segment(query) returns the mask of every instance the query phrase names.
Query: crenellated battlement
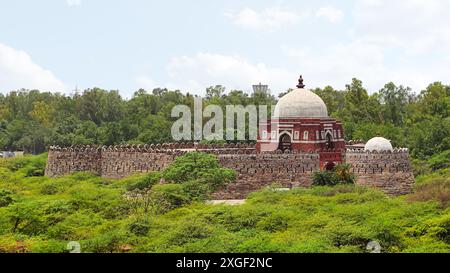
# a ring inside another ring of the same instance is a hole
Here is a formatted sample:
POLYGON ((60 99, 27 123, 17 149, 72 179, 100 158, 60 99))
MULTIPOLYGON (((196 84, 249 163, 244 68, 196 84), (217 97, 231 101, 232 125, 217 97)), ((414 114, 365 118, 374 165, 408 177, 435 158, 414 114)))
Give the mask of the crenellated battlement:
POLYGON ((200 150, 228 149, 255 149, 255 145, 250 144, 246 143, 214 144, 204 144, 189 142, 185 143, 174 143, 152 144, 137 144, 115 145, 111 146, 89 145, 75 145, 68 147, 50 146, 49 151, 96 151, 100 150, 104 151, 106 150, 110 151, 139 152, 165 151, 178 150, 187 150, 191 149, 200 150))
POLYGON ((360 154, 394 154, 405 153, 409 153, 409 149, 407 148, 396 148, 392 150, 394 151, 386 150, 388 151, 368 151, 360 149, 347 149, 346 151, 347 153, 360 154))
POLYGON ((351 167, 351 171, 356 175, 358 184, 360 184, 378 188, 391 195, 398 195, 410 193, 414 182, 414 178, 408 149, 404 148, 399 148, 392 151, 379 151, 347 150, 345 157, 346 157, 346 161, 351 167))
POLYGON ((215 198, 224 199, 244 198, 249 193, 276 182, 287 188, 312 185, 312 173, 324 167, 320 162, 325 158, 332 161, 342 159, 351 166, 351 170, 357 177, 359 184, 376 187, 390 194, 402 194, 410 192, 414 180, 409 159, 409 153, 407 149, 397 149, 385 152, 372 152, 355 149, 348 149, 310 150, 306 151, 296 150, 283 152, 279 150, 275 151, 257 153, 255 145, 240 143, 232 144, 164 143, 166 144, 120 145, 109 146, 87 145, 76 145, 68 147, 51 146, 49 150, 46 175, 52 177, 56 177, 75 172, 86 171, 108 178, 122 178, 135 173, 144 173, 165 170, 177 157, 193 151, 197 151, 216 155, 221 165, 235 170, 238 174, 237 182, 231 184, 214 194, 215 198))
POLYGON ((392 173, 401 172, 412 172, 412 168, 410 162, 408 149, 399 148, 392 151, 367 151, 351 150, 347 150, 345 157, 346 157, 346 162, 352 166, 352 172, 357 173, 381 173, 388 172, 392 173))

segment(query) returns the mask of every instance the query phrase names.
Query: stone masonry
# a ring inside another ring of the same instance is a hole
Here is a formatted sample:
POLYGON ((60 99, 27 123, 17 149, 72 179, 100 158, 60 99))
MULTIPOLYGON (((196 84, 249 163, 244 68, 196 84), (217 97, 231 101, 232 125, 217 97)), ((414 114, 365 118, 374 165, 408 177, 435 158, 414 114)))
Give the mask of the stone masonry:
MULTIPOLYGON (((76 146, 67 148, 55 147, 50 147, 46 171, 46 175, 50 177, 56 177, 75 172, 88 171, 106 178, 122 178, 135 173, 144 173, 164 170, 177 157, 191 151, 199 151, 217 155, 219 161, 222 166, 236 170, 237 174, 237 180, 221 189, 212 196, 216 199, 238 199, 245 198, 249 193, 275 183, 281 184, 284 188, 303 187, 312 186, 312 172, 320 169, 320 155, 313 151, 275 152, 257 153, 254 146, 241 144, 207 145, 195 145, 191 143, 181 144, 144 145, 96 146, 76 146)), ((351 171, 356 174, 358 184, 377 188, 391 195, 398 195, 410 193, 414 182, 408 152, 402 148, 393 152, 365 152, 358 150, 347 150, 344 154, 345 161, 351 165, 351 171)))

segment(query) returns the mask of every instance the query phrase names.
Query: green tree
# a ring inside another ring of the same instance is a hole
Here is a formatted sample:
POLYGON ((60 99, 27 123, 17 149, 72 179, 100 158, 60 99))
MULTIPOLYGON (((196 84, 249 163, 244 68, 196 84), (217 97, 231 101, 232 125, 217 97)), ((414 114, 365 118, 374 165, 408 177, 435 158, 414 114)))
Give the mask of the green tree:
POLYGON ((234 180, 236 175, 235 171, 221 167, 216 157, 213 155, 196 152, 190 152, 183 156, 177 157, 173 163, 163 172, 163 176, 168 182, 177 183, 184 183, 190 181, 199 181, 210 186, 213 190, 234 180))
POLYGON ((46 127, 49 127, 53 120, 55 109, 46 103, 41 101, 40 101, 33 103, 33 110, 29 112, 30 117, 41 124, 46 127))
POLYGON ((444 118, 448 117, 450 113, 450 86, 446 86, 439 82, 434 83, 429 85, 426 90, 421 92, 421 99, 419 103, 420 108, 422 113, 437 117, 444 118))
POLYGON ((383 112, 385 121, 389 121, 395 125, 399 126, 403 125, 407 116, 407 105, 414 101, 414 96, 411 92, 411 89, 407 87, 406 88, 401 85, 397 87, 394 83, 390 82, 383 87, 380 91, 380 98, 383 105, 384 110, 383 112))

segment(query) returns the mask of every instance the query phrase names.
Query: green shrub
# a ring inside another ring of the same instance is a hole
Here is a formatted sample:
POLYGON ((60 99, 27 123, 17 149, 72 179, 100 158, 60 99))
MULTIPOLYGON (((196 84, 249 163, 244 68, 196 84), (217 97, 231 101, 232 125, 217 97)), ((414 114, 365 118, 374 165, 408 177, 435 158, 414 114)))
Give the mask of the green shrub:
POLYGON ((45 208, 44 205, 44 201, 41 202, 37 201, 28 201, 26 200, 19 203, 14 203, 7 207, 8 210, 6 215, 10 226, 10 232, 14 233, 18 233, 25 234, 31 236, 37 235, 43 232, 45 232, 46 228, 50 223, 45 222, 44 212, 45 208))
POLYGON ((175 245, 180 245, 185 244, 192 241, 204 239, 210 236, 213 232, 211 227, 202 222, 197 220, 195 220, 186 222, 175 230, 170 236, 169 243, 175 245))
POLYGON ((121 252, 121 247, 125 244, 127 236, 122 231, 118 230, 112 230, 105 232, 98 235, 93 238, 81 243, 82 252, 103 253, 108 253, 121 252))
POLYGON ((53 195, 58 193, 58 186, 53 183, 49 183, 44 185, 43 185, 40 190, 41 194, 46 195, 53 195))
POLYGON ((189 197, 184 190, 183 185, 179 184, 161 184, 153 186, 152 191, 152 197, 155 208, 157 213, 161 214, 171 210, 182 206, 190 203, 189 197))
POLYGON ((275 214, 268 217, 263 218, 260 222, 257 223, 256 227, 268 232, 273 232, 285 230, 288 226, 289 220, 290 220, 287 216, 278 214, 275 214))
POLYGON ((7 166, 10 170, 15 172, 20 171, 24 173, 26 177, 43 176, 45 172, 46 163, 47 159, 47 154, 43 154, 38 156, 28 156, 16 158, 9 159, 7 162, 7 166))
POLYGON ((333 172, 336 177, 337 184, 354 184, 355 182, 355 176, 350 170, 350 165, 345 163, 346 164, 339 164, 334 167, 333 172))
POLYGON ((46 158, 45 158, 41 156, 35 156, 37 157, 32 157, 32 158, 24 169, 25 169, 26 178, 27 177, 40 176, 44 176, 46 164, 46 158))
POLYGON ((434 171, 441 169, 449 168, 450 166, 450 149, 439 154, 437 154, 431 157, 427 160, 427 162, 433 172, 434 171))
POLYGON ((443 178, 438 178, 430 180, 426 183, 417 185, 415 188, 415 192, 406 199, 412 202, 418 202, 431 201, 431 200, 439 202, 442 207, 446 208, 450 206, 450 180, 443 178))
POLYGON ((14 172, 19 170, 23 168, 27 165, 28 165, 30 160, 30 156, 24 156, 26 157, 13 158, 5 160, 6 166, 9 170, 14 172))
POLYGON ((427 159, 413 159, 412 162, 415 177, 425 175, 441 170, 448 168, 450 168, 450 150, 448 150, 441 153, 432 156, 427 159))
POLYGON ((36 241, 31 244, 30 249, 32 253, 63 253, 67 252, 67 242, 63 241, 59 241, 50 239, 51 240, 40 240, 36 241))
POLYGON ((314 171, 313 174, 313 185, 318 186, 327 186, 336 185, 337 183, 336 178, 333 172, 329 171, 314 171))
POLYGON ((139 220, 132 222, 129 226, 129 231, 138 236, 143 236, 147 234, 150 228, 148 221, 140 220, 139 220))
POLYGON ((148 188, 152 188, 151 187, 159 182, 161 178, 161 174, 157 172, 152 172, 154 173, 149 173, 145 175, 140 175, 128 178, 127 179, 126 189, 129 191, 136 190, 136 189, 141 190, 148 188))
POLYGON ((354 184, 355 180, 355 176, 350 171, 350 164, 339 164, 334 167, 332 171, 322 171, 318 170, 313 173, 313 185, 318 186, 331 186, 339 184, 354 184))
POLYGON ((431 172, 431 168, 427 163, 425 160, 417 159, 412 159, 411 164, 412 162, 413 172, 415 177, 417 177, 421 175, 425 175, 431 172))
POLYGON ((13 203, 14 202, 13 193, 12 191, 4 189, 0 189, 0 207, 5 207, 13 203))
POLYGON ((78 181, 83 181, 98 177, 94 174, 89 172, 76 172, 74 173, 73 173, 68 176, 71 180, 78 181))
POLYGON ((222 168, 219 163, 216 157, 213 155, 197 152, 192 152, 180 157, 177 157, 173 163, 162 173, 165 180, 171 183, 183 183, 189 181, 198 180, 210 186, 213 190, 225 184, 233 181, 236 176, 236 172, 230 169, 222 168))
POLYGON ((327 197, 335 196, 339 194, 348 193, 355 193, 362 194, 368 191, 369 190, 367 187, 358 185, 350 184, 343 184, 341 185, 337 185, 332 187, 326 186, 318 186, 311 189, 311 191, 314 195, 323 196, 329 196, 327 197))
POLYGON ((197 181, 189 181, 182 184, 183 186, 183 191, 185 195, 190 202, 199 202, 204 201, 207 199, 208 195, 211 191, 210 186, 204 183, 205 182, 197 181))

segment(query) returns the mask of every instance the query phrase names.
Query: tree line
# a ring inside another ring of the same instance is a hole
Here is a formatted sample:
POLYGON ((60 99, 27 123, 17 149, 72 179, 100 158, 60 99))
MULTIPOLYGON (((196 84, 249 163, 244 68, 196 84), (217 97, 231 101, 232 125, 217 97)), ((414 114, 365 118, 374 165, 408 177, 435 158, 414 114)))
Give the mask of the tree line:
MULTIPOLYGON (((157 88, 151 91, 140 89, 129 99, 122 98, 117 90, 106 90, 98 88, 92 88, 70 95, 32 90, 19 90, 10 92, 6 95, 0 94, 0 150, 22 150, 26 152, 36 154, 44 152, 51 145, 68 146, 78 144, 93 144, 110 145, 128 143, 155 143, 172 142, 171 127, 176 118, 171 118, 171 109, 176 105, 182 104, 194 107, 194 95, 176 90, 157 88)), ((450 86, 437 82, 431 84, 424 90, 415 94, 410 88, 392 83, 387 84, 377 92, 370 94, 359 79, 354 79, 342 90, 337 90, 330 86, 313 89, 327 104, 329 115, 343 121, 346 140, 357 139, 367 140, 378 135, 391 139, 394 145, 410 148, 413 156, 422 159, 450 148, 450 86)), ((276 105, 277 98, 269 93, 254 93, 250 95, 241 90, 232 90, 228 92, 224 86, 218 85, 207 88, 203 97, 204 105, 216 104, 224 108, 227 105, 276 105)))

